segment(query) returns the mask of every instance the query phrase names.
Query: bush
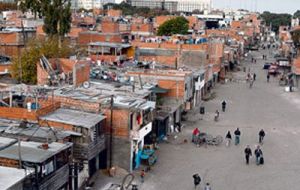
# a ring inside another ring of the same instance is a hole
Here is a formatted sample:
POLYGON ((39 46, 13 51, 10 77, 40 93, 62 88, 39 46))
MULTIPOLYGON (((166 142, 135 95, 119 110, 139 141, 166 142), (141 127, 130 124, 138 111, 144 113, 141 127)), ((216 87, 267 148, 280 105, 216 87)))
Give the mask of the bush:
POLYGON ((162 36, 162 35, 169 36, 175 34, 187 34, 188 32, 188 20, 183 17, 176 17, 176 18, 169 20, 163 23, 163 24, 159 26, 158 30, 157 35, 162 36))

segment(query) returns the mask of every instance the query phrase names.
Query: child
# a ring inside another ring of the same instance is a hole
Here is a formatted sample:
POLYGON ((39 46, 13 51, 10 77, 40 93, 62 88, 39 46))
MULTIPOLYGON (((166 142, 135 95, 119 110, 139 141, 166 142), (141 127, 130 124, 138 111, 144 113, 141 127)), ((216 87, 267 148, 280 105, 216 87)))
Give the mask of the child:
POLYGON ((206 185, 204 189, 205 190, 211 190, 211 187, 209 183, 206 183, 206 185))
POLYGON ((141 182, 144 183, 145 172, 146 171, 142 170, 140 176, 141 178, 141 182))

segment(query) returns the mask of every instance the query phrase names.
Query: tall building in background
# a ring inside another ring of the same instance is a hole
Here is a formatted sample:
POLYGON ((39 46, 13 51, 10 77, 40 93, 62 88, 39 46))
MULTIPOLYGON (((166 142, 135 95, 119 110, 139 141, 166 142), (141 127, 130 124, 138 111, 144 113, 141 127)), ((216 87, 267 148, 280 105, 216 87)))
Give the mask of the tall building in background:
POLYGON ((71 0, 71 8, 74 9, 81 9, 81 8, 89 10, 95 8, 102 8, 103 6, 104 5, 108 3, 115 3, 115 0, 71 0))
MULTIPOLYGON (((178 2, 177 9, 177 11, 187 12, 191 12, 195 10, 203 11, 205 10, 209 12, 211 11, 212 5, 212 0, 175 0, 176 2, 178 2)), ((167 2, 170 1, 174 1, 174 0, 164 0, 167 2)))
POLYGON ((177 11, 177 6, 178 2, 175 0, 166 1, 164 0, 127 0, 126 2, 130 4, 131 6, 138 7, 147 7, 151 9, 155 9, 156 8, 164 10, 167 10, 172 13, 173 12, 177 11))
POLYGON ((131 4, 133 6, 140 7, 159 8, 165 9, 170 11, 171 12, 178 11, 187 12, 191 12, 195 10, 203 11, 206 10, 210 13, 212 5, 212 0, 127 0, 127 3, 131 4))

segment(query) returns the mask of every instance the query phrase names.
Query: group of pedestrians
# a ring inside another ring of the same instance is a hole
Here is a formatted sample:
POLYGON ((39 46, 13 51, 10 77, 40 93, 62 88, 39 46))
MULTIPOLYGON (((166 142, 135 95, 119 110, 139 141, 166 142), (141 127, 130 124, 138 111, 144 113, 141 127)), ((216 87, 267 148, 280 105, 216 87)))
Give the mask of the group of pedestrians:
MULTIPOLYGON (((264 160, 263 153, 259 145, 258 144, 254 152, 256 159, 256 165, 262 165, 264 164, 264 160)), ((247 146, 244 151, 245 154, 246 164, 249 165, 249 161, 251 156, 252 156, 252 151, 249 144, 248 146, 247 144, 247 146)))
POLYGON ((264 59, 262 60, 267 60, 267 55, 263 54, 262 58, 264 59))
MULTIPOLYGON (((255 153, 256 159, 256 163, 257 165, 265 163, 264 162, 263 155, 262 150, 261 150, 259 145, 258 145, 254 153, 255 153)), ((248 144, 244 151, 246 160, 246 164, 249 164, 249 159, 252 155, 252 151, 249 145, 248 144)), ((235 138, 235 145, 237 145, 241 142, 240 141, 241 132, 238 127, 234 132, 235 138)), ((228 131, 225 138, 226 140, 226 146, 228 147, 231 145, 232 137, 231 133, 232 132, 228 131)), ((259 132, 259 142, 262 146, 263 143, 263 140, 265 136, 265 133, 263 129, 262 128, 259 132)))
MULTIPOLYGON (((256 159, 256 163, 257 165, 264 164, 264 160, 263 153, 259 145, 257 145, 255 150, 254 152, 256 159)), ((246 162, 247 166, 249 164, 249 160, 252 155, 252 151, 249 145, 248 144, 244 151, 245 155, 246 162)), ((259 142, 262 146, 263 143, 263 140, 265 136, 265 133, 263 129, 262 128, 259 132, 259 142)))
MULTIPOLYGON (((237 145, 241 142, 240 141, 241 132, 238 127, 234 132, 235 138, 235 145, 237 145)), ((232 132, 228 131, 225 138, 226 140, 226 146, 229 147, 231 145, 232 137, 231 133, 232 132)))

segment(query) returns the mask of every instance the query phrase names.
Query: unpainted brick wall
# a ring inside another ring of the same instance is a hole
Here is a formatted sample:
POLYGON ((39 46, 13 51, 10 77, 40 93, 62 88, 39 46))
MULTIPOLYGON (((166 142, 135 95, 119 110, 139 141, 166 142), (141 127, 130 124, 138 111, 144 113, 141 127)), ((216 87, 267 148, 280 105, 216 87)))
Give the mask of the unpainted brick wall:
POLYGON ((185 90, 185 82, 183 81, 162 80, 158 80, 158 83, 159 87, 166 89, 168 89, 168 92, 164 94, 162 94, 162 96, 167 97, 171 97, 178 98, 180 100, 184 100, 185 90))
MULTIPOLYGON (((116 138, 117 137, 129 138, 129 134, 130 122, 129 123, 130 111, 127 109, 121 109, 115 108, 113 111, 113 134, 116 138)), ((110 132, 110 123, 111 113, 110 109, 103 109, 102 111, 107 118, 106 119, 106 126, 105 124, 106 130, 109 134, 110 132)))
POLYGON ((30 113, 27 109, 22 108, 8 107, 0 107, 0 115, 2 118, 13 119, 20 119, 20 120, 24 119, 32 121, 36 121, 38 116, 36 112, 33 109, 30 113))
POLYGON ((15 168, 19 168, 19 161, 17 160, 10 159, 4 158, 0 158, 0 166, 9 167, 15 168))

